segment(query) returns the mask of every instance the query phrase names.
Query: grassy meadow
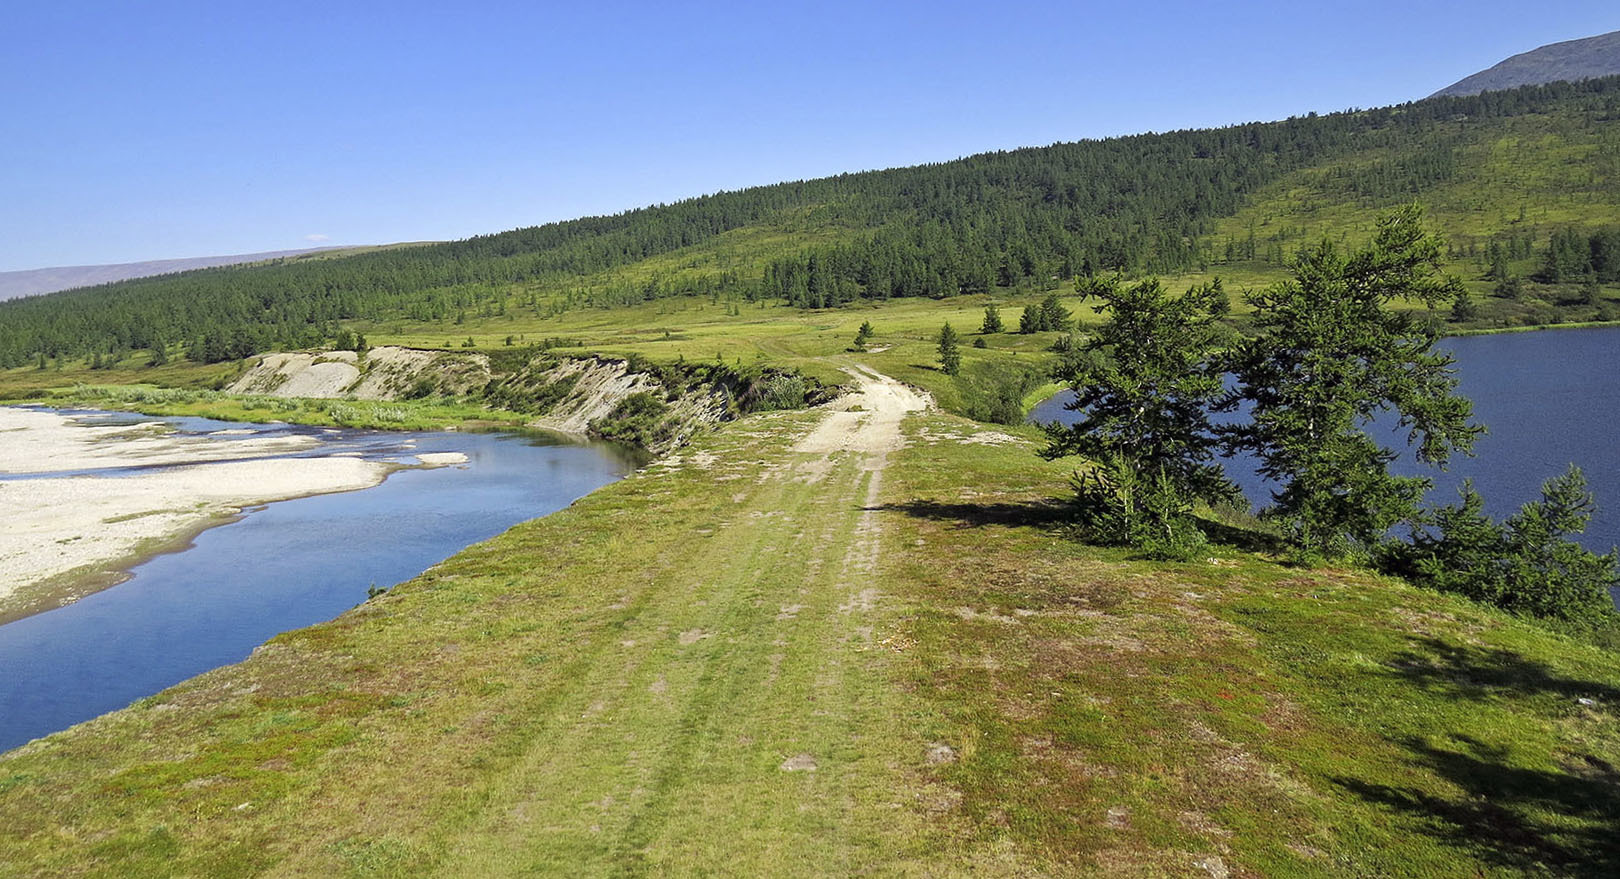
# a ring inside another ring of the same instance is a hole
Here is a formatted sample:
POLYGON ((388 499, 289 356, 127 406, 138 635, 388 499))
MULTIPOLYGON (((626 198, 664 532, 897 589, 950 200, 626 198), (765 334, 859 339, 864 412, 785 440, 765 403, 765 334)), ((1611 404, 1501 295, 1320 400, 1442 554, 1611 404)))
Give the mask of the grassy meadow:
POLYGON ((1194 564, 1149 563, 1068 540, 1059 516, 1069 465, 1037 460, 1032 428, 992 428, 941 412, 912 416, 881 471, 860 455, 795 451, 820 412, 750 415, 641 473, 465 552, 331 622, 278 636, 248 659, 0 757, 0 875, 1007 875, 1610 875, 1620 862, 1613 833, 1620 672, 1611 655, 1474 605, 1352 570, 1286 568, 1261 552, 1226 546, 1194 564))

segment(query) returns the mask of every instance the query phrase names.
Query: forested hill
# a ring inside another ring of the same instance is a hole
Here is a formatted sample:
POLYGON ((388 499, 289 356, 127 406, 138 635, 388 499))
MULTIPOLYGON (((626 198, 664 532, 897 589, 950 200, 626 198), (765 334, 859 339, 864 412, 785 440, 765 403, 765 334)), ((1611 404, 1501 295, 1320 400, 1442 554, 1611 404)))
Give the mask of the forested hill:
MULTIPOLYGON (((1257 191, 1294 173, 1328 166, 1343 197, 1374 206, 1412 200, 1467 173, 1466 149, 1528 119, 1548 138, 1534 149, 1577 143, 1580 178, 1574 185, 1620 202, 1613 148, 1620 125, 1620 77, 1202 130, 1149 134, 982 154, 950 162, 779 184, 441 244, 266 266, 211 269, 0 303, 0 367, 45 359, 183 347, 194 359, 230 359, 268 348, 310 344, 347 323, 460 321, 470 310, 483 313, 625 303, 696 293, 736 299, 780 298, 805 307, 830 307, 863 298, 943 296, 1089 272, 1175 272, 1232 258, 1232 242, 1215 240, 1216 221, 1235 215, 1257 191)), ((1486 187, 1478 209, 1496 214, 1486 187)))
POLYGON ((1559 81, 1574 81, 1620 74, 1620 30, 1602 35, 1550 44, 1509 58, 1488 69, 1465 78, 1437 92, 1435 96, 1458 96, 1475 94, 1488 90, 1498 90, 1559 81))

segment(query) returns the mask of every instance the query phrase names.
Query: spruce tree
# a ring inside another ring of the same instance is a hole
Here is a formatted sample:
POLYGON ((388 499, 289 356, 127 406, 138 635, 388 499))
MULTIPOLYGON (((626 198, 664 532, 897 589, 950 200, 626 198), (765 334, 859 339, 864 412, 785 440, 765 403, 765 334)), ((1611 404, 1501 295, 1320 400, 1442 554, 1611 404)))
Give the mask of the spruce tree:
POLYGON ((1002 333, 1005 329, 996 303, 992 302, 986 305, 983 321, 981 325, 980 333, 985 335, 1002 333))
POLYGON ((1067 353, 1054 375, 1069 385, 1076 398, 1065 408, 1082 414, 1074 425, 1050 424, 1044 457, 1086 456, 1095 464, 1075 481, 1090 533, 1105 542, 1131 544, 1160 557, 1184 557, 1204 541, 1189 516, 1194 502, 1228 500, 1237 494, 1214 459, 1220 441, 1209 420, 1210 407, 1224 395, 1221 371, 1212 359, 1218 337, 1214 308, 1221 293, 1212 284, 1194 288, 1181 297, 1171 297, 1155 279, 1127 288, 1112 284, 1096 286, 1097 313, 1108 313, 1108 320, 1082 345, 1067 353))
POLYGON ((1298 258, 1294 279, 1249 296, 1259 336, 1237 347, 1231 366, 1239 387, 1221 403, 1229 411, 1247 402, 1252 420, 1225 430, 1229 452, 1247 451, 1260 460, 1259 473, 1281 485, 1267 514, 1282 524, 1287 539, 1311 556, 1338 556, 1372 548, 1392 525, 1412 515, 1430 480, 1390 475, 1388 465, 1397 455, 1368 435, 1366 428, 1380 412, 1392 412, 1417 446, 1417 458, 1426 464, 1443 465, 1454 452, 1468 452, 1481 428, 1470 423, 1472 403, 1455 393, 1457 383, 1451 355, 1432 350, 1437 337, 1428 324, 1407 313, 1386 309, 1390 302, 1420 300, 1432 307, 1455 298, 1458 282, 1438 275, 1441 253, 1438 239, 1423 229, 1421 208, 1413 205, 1380 217, 1375 239, 1367 249, 1345 257, 1328 240, 1298 258))
POLYGON ((960 370, 961 355, 958 344, 958 334, 948 322, 943 325, 938 337, 938 353, 942 371, 949 375, 957 375, 960 370))
POLYGON ((860 326, 854 339, 853 346, 854 350, 859 351, 865 351, 867 344, 876 333, 869 321, 863 321, 862 325, 860 326))
POLYGON ((1032 334, 1042 329, 1042 315, 1039 307, 1033 304, 1025 307, 1020 318, 1019 333, 1024 334, 1032 334))
POLYGON ((1061 304, 1058 294, 1054 292, 1047 295, 1039 307, 1040 319, 1040 329, 1050 331, 1065 332, 1071 328, 1072 322, 1070 314, 1061 304))

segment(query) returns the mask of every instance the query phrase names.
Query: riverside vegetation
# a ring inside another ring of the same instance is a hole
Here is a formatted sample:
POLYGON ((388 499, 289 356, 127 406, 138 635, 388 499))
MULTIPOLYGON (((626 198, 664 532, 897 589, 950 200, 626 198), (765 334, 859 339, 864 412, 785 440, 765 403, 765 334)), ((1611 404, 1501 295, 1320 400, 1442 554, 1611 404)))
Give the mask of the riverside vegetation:
MULTIPOLYGON (((1034 248, 986 284, 875 298, 836 279, 863 252, 847 230, 861 180, 947 197, 923 169, 771 188, 762 202, 782 226, 746 226, 748 200, 708 200, 452 245, 390 270, 399 290, 348 316, 296 310, 203 333, 310 343, 357 331, 375 343, 483 351, 510 377, 540 357, 615 356, 650 374, 772 377, 755 404, 634 476, 467 551, 331 622, 278 636, 250 659, 0 757, 0 875, 703 873, 833 875, 1612 875, 1620 864, 1612 817, 1620 811, 1620 671, 1590 590, 1614 565, 1564 542, 1589 502, 1571 478, 1507 523, 1483 519, 1474 500, 1444 511, 1402 549, 1374 538, 1411 489, 1385 480, 1368 510, 1322 500, 1320 483, 1306 483, 1272 526, 1221 515, 1212 455, 1226 443, 1278 451, 1279 472, 1315 474, 1286 430, 1301 400, 1251 364, 1245 389, 1275 388, 1275 431, 1219 433, 1199 418, 1223 393, 1212 354, 1288 339, 1304 360, 1323 356, 1334 329, 1282 320, 1334 291, 1366 293, 1338 315, 1367 342, 1367 368, 1428 363, 1433 381, 1370 388, 1398 403, 1411 398, 1452 448, 1465 446, 1467 412, 1451 403, 1444 362, 1424 361, 1436 326, 1421 300, 1468 301, 1427 271, 1468 266, 1466 249, 1379 230, 1274 263, 1240 237, 1226 263, 1218 213, 1250 210, 1305 160, 1371 138, 1391 157, 1364 180, 1408 173, 1429 132, 1452 124, 1484 143, 1506 118, 1590 147, 1611 136, 1615 81, 1224 130, 1217 140, 1255 163, 1199 155, 1199 132, 1075 145, 1068 156, 1182 148, 1222 205, 1185 229, 1132 238, 1136 263, 1110 266, 1082 233, 1068 279, 1059 254, 1034 248), (1029 404, 1056 388, 1057 377, 1098 391, 1093 411, 1125 413, 1147 368, 1169 430, 1129 424, 1060 438, 1018 423, 1029 404), (1570 603, 1521 601, 1546 572, 1568 573, 1570 603), (1147 504, 1122 507, 1119 474, 1147 473, 1147 504), (830 411, 798 408, 834 384, 857 393, 830 411), (753 278, 790 285, 782 297, 746 295, 753 278), (805 192, 848 196, 834 207, 787 202, 805 192), (1114 269, 1167 271, 1164 283, 1112 277, 1114 269), (1268 146, 1292 130, 1329 146, 1268 146), (510 274, 440 282, 475 265, 510 274), (1077 510, 1074 472, 1092 487, 1077 510)), ((49 399, 127 395, 131 404, 267 412, 287 403, 214 393, 242 367, 167 343, 155 349, 56 350, 0 373, 0 395, 49 399), (112 388, 146 379, 183 391, 112 388)), ((381 409, 409 424, 526 417, 498 381, 476 395, 295 404, 288 417, 381 409)), ((1367 400, 1321 399, 1348 461, 1388 462, 1351 430, 1367 400)), ((1039 150, 939 167, 990 182, 1039 150)), ((932 266, 933 240, 918 232, 916 252, 879 235, 869 250, 932 266)), ((214 288, 293 290, 300 264, 214 288)), ((626 431, 657 431, 656 395, 628 404, 626 431)), ((1521 300, 1481 296, 1481 312, 1516 319, 1521 300)), ((144 296, 132 286, 112 300, 139 312, 144 296)), ((1592 180, 1612 173, 1582 145, 1592 180)), ((1565 178, 1527 198, 1554 204, 1565 178)), ((1409 199, 1399 186, 1352 200, 1409 199)))

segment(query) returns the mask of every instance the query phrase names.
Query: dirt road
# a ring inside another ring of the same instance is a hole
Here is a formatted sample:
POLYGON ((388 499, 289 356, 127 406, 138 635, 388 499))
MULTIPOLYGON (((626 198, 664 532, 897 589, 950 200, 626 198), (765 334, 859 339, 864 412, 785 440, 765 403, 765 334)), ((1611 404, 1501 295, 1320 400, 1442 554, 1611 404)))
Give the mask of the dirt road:
MULTIPOLYGON (((633 604, 635 622, 589 666, 570 693, 556 701, 490 805, 451 849, 447 874, 494 875, 525 871, 618 869, 750 875, 845 872, 887 848, 899 863, 923 837, 896 801, 896 769, 925 761, 928 744, 906 725, 874 644, 887 612, 880 587, 883 530, 877 503, 887 454, 903 447, 902 419, 928 406, 926 398, 886 376, 851 366, 860 390, 830 405, 807 432, 803 415, 779 418, 764 430, 795 442, 755 485, 736 484, 728 517, 693 535, 691 553, 669 558, 650 586, 619 597, 631 584, 604 583, 604 598, 633 604)), ((723 452, 675 464, 682 476, 723 481, 731 475, 723 452)))

